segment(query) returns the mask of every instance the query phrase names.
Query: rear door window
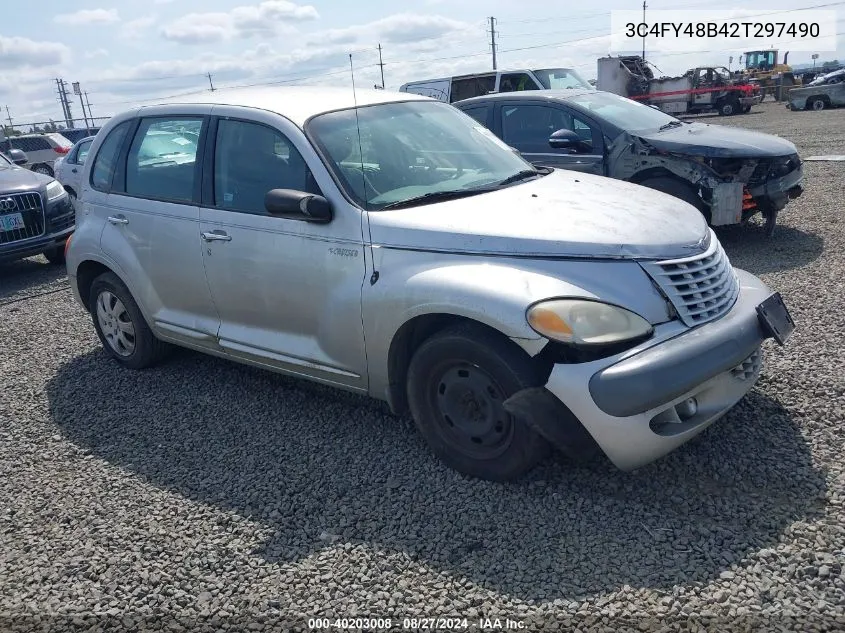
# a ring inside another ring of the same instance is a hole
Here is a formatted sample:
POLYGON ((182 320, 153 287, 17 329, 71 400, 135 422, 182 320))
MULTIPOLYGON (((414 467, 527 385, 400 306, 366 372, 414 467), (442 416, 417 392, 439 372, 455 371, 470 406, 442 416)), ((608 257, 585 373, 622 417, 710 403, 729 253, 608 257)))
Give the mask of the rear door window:
POLYGON ((197 156, 199 136, 203 121, 202 117, 180 118, 150 118, 142 119, 127 156, 126 175, 126 194, 136 196, 178 202, 189 202, 193 200, 197 175, 197 156))
POLYGON ((91 184, 94 189, 106 192, 110 190, 117 163, 118 156, 124 139, 130 126, 131 121, 125 121, 114 128, 108 135, 98 150, 91 173, 91 184))
POLYGON ((502 75, 500 82, 499 92, 507 92, 531 90, 535 90, 539 89, 532 77, 526 73, 508 73, 502 75))
POLYGON ((450 97, 450 101, 454 102, 473 97, 488 94, 495 90, 495 84, 496 76, 492 74, 481 76, 467 77, 453 80, 450 97))

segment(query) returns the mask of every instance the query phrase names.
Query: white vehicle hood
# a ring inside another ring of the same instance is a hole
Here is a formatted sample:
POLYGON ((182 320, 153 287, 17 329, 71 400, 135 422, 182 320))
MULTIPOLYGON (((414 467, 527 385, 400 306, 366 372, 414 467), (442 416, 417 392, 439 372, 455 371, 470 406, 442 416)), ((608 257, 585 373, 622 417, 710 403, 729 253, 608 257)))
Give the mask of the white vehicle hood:
POLYGON ((370 232, 373 245, 392 248, 531 257, 667 258, 688 256, 705 250, 709 232, 702 214, 692 206, 671 196, 626 182, 570 171, 556 170, 547 176, 492 192, 454 200, 402 209, 369 212, 370 232))

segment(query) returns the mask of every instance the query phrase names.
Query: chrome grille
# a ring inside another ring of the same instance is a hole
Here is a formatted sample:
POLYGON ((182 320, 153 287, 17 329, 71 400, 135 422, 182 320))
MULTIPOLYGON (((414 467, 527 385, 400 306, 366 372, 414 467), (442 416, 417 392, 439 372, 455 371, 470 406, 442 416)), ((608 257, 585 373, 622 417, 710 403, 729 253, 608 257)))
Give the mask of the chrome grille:
POLYGON ((761 351, 759 348, 747 358, 739 365, 732 370, 732 376, 739 381, 756 380, 759 376, 762 366, 762 356, 761 351))
POLYGON ((0 202, 6 202, 11 201, 15 206, 11 209, 9 204, 3 205, 0 215, 10 215, 16 213, 20 213, 23 219, 24 227, 20 229, 4 230, 0 226, 0 244, 6 244, 40 236, 44 234, 45 228, 44 212, 40 193, 23 193, 21 194, 0 194, 0 202))
POLYGON ((683 322, 691 327, 716 319, 729 311, 735 302, 739 293, 738 280, 726 254, 711 229, 710 245, 704 253, 686 258, 656 262, 640 262, 643 267, 668 298, 683 322))

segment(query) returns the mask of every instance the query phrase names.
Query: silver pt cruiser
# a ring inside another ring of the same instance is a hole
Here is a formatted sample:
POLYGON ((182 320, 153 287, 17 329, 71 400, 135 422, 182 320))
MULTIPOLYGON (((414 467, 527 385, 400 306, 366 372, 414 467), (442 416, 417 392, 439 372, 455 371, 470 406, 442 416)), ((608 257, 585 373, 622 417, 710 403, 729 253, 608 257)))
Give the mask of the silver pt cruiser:
POLYGON ((576 457, 598 448, 619 468, 631 470, 674 450, 723 415, 752 388, 760 373, 762 341, 772 337, 782 344, 794 326, 780 297, 752 275, 734 268, 698 210, 676 198, 628 183, 567 171, 535 168, 478 123, 452 106, 406 93, 320 89, 217 90, 191 100, 139 108, 114 117, 96 137, 83 172, 77 228, 66 254, 71 285, 109 355, 126 367, 143 369, 162 359, 171 344, 341 387, 387 401, 397 415, 409 411, 432 451, 453 469, 490 480, 507 480, 528 471, 554 447, 576 457))

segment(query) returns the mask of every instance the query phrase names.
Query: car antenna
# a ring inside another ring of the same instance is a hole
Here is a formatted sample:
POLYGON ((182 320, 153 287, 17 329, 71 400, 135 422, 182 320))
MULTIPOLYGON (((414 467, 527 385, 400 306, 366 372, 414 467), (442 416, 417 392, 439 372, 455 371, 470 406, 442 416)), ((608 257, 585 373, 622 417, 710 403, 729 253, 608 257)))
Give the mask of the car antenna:
POLYGON ((367 186, 364 169, 363 153, 359 119, 357 102, 357 98, 355 86, 353 62, 351 52, 349 56, 350 71, 352 84, 353 99, 356 123, 356 128, 360 162, 361 164, 361 173, 363 188, 365 210, 368 211, 367 186))
MULTIPOLYGON (((366 221, 370 245, 372 245, 372 237, 368 212, 369 208, 367 197, 367 183, 364 168, 363 152, 356 92, 355 88, 354 71, 352 55, 350 52, 349 56, 350 70, 353 94, 353 100, 356 122, 356 129, 358 141, 360 163, 361 165, 361 175, 363 188, 364 206, 366 213, 366 218, 362 218, 362 222, 366 221)), ((375 263, 373 259, 373 271, 370 280, 370 284, 373 285, 379 280, 379 272, 375 268, 375 263)), ((372 255, 372 247, 370 252, 372 255)), ((365 248, 365 254, 367 249, 365 248)))

